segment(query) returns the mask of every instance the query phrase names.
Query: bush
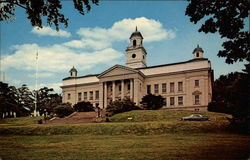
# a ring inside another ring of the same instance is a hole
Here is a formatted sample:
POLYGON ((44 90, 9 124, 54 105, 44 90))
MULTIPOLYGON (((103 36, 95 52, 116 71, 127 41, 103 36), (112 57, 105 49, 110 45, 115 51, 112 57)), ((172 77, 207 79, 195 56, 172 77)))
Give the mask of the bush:
POLYGON ((79 102, 73 106, 74 110, 80 112, 87 112, 94 111, 93 105, 89 102, 81 101, 83 102, 79 102))
POLYGON ((150 94, 147 95, 143 97, 141 102, 139 103, 141 103, 143 108, 147 110, 155 110, 161 108, 164 104, 164 98, 161 96, 160 95, 158 96, 150 94))
POLYGON ((117 100, 110 103, 109 104, 106 109, 107 115, 108 116, 112 116, 112 115, 120 113, 129 111, 134 110, 139 110, 140 108, 134 105, 136 104, 128 99, 124 99, 122 100, 117 100))
POLYGON ((57 116, 61 118, 62 118, 71 114, 75 111, 74 110, 71 106, 71 105, 67 103, 65 104, 61 104, 54 108, 54 114, 55 112, 57 116))

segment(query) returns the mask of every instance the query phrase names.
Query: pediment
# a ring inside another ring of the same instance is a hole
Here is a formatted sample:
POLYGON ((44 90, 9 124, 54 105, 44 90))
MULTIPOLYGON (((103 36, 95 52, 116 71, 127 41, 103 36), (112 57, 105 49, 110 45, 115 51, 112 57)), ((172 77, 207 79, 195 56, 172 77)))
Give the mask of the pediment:
POLYGON ((130 74, 138 73, 139 71, 136 70, 131 68, 119 65, 116 65, 103 72, 97 77, 100 78, 107 77, 116 76, 130 74))
POLYGON ((192 93, 194 95, 199 95, 203 93, 197 90, 192 93))

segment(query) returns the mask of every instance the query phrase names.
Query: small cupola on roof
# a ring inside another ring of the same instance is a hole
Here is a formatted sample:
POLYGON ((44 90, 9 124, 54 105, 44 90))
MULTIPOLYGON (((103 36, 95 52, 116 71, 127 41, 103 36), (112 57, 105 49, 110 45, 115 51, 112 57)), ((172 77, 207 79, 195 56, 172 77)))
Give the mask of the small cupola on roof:
POLYGON ((74 67, 74 65, 71 70, 68 72, 70 72, 70 76, 73 77, 77 77, 77 71, 74 67))
POLYGON ((198 45, 197 46, 194 50, 193 52, 193 56, 194 54, 193 59, 203 58, 203 54, 204 52, 202 48, 198 45))
POLYGON ((135 31, 131 34, 130 39, 130 43, 126 50, 127 55, 126 56, 126 66, 132 68, 137 68, 146 67, 146 59, 147 53, 143 46, 143 37, 141 33, 137 30, 137 25, 135 31))

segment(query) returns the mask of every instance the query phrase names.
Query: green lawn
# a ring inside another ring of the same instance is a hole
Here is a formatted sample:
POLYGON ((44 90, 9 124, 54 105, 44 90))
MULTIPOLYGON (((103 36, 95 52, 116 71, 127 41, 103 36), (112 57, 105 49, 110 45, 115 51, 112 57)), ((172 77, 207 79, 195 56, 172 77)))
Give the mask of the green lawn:
POLYGON ((173 134, 153 135, 147 136, 125 135, 114 136, 104 135, 93 136, 89 135, 63 135, 41 136, 4 136, 0 137, 0 156, 4 159, 11 159, 15 160, 22 159, 34 159, 38 160, 51 159, 69 159, 104 160, 158 160, 179 159, 184 160, 205 159, 210 160, 214 159, 218 160, 229 159, 235 160, 240 159, 245 159, 248 157, 249 149, 249 137, 240 135, 228 134, 209 134, 201 133, 199 134, 191 134, 187 135, 179 134, 173 134))
POLYGON ((249 158, 250 137, 246 135, 235 134, 228 131, 228 122, 226 119, 230 115, 207 112, 198 112, 204 115, 210 117, 211 121, 195 122, 180 121, 181 117, 196 113, 191 111, 177 111, 159 110, 157 111, 136 111, 128 112, 116 115, 110 118, 111 122, 103 123, 56 125, 36 124, 36 118, 21 118, 14 120, 8 119, 0 122, 0 152, 0 159, 59 159, 109 160, 145 160, 149 159, 156 160, 180 159, 182 160, 205 159, 209 160, 214 159, 231 159, 233 160, 249 158))

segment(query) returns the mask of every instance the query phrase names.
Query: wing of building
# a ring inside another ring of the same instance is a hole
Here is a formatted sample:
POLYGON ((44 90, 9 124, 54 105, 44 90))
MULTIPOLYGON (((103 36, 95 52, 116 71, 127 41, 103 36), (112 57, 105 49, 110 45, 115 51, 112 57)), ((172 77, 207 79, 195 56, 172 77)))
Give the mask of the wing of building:
POLYGON ((198 46, 193 50, 193 59, 182 62, 153 66, 146 66, 147 53, 143 45, 143 35, 136 29, 130 37, 130 43, 126 50, 126 66, 116 65, 99 74, 82 76, 77 76, 77 70, 73 67, 70 71, 70 77, 63 79, 63 84, 61 87, 63 91, 63 103, 69 102, 73 105, 80 101, 90 101, 95 107, 106 108, 109 102, 116 100, 128 98, 135 102, 137 106, 140 105, 141 98, 149 93, 157 95, 161 95, 165 100, 165 104, 164 108, 171 109, 207 110, 208 103, 211 101, 212 95, 212 90, 213 72, 210 61, 206 58, 203 58, 203 49, 198 46))

